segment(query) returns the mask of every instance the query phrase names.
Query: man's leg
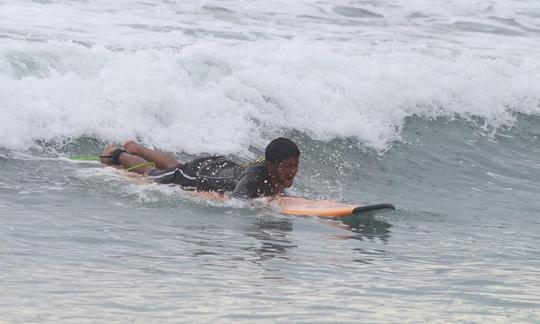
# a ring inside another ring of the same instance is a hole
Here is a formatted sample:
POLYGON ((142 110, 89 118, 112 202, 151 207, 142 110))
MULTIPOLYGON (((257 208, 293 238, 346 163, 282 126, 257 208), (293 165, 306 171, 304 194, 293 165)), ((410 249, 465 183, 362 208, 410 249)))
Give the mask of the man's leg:
MULTIPOLYGON (((125 152, 124 152, 119 155, 118 159, 119 165, 125 168, 128 168, 138 164, 144 163, 148 161, 138 156, 125 152)), ((133 169, 132 172, 145 175, 149 173, 151 170, 156 169, 151 165, 146 165, 141 167, 133 169)), ((117 147, 113 144, 107 145, 102 154, 102 156, 111 156, 113 152, 117 147)), ((108 165, 112 164, 112 158, 102 158, 101 162, 108 165)))
MULTIPOLYGON (((131 154, 142 158, 146 160, 154 163, 158 169, 168 169, 175 166, 179 163, 174 156, 170 154, 150 149, 147 148, 131 140, 129 140, 124 143, 124 149, 131 154)), ((121 157, 124 155, 122 153, 121 157)))

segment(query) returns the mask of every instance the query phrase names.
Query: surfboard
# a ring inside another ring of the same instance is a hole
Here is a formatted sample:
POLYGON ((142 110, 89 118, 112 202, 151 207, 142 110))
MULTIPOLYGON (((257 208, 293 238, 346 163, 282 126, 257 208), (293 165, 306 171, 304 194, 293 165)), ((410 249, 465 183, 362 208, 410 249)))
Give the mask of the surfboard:
MULTIPOLYGON (((342 203, 332 200, 315 200, 302 197, 284 197, 278 197, 268 200, 268 204, 272 206, 277 206, 283 214, 301 216, 312 216, 324 218, 339 219, 343 219, 354 215, 373 214, 384 211, 396 209, 392 204, 387 203, 367 205, 342 203)), ((181 192, 189 195, 193 195, 204 199, 216 201, 222 201, 229 198, 225 195, 214 192, 207 192, 187 191, 178 186, 172 185, 181 192)), ((153 183, 150 179, 134 173, 128 172, 124 169, 112 166, 114 168, 124 174, 130 181, 141 184, 146 183, 153 183)))
MULTIPOLYGON (((393 210, 396 208, 391 204, 385 203, 381 204, 363 205, 342 203, 331 200, 317 200, 300 197, 294 197, 282 196, 266 200, 262 198, 269 206, 278 208, 281 213, 289 215, 304 216, 312 216, 324 218, 341 219, 351 216, 363 214, 373 214, 389 210, 393 210)), ((186 191, 177 186, 176 187, 183 193, 208 200, 217 201, 223 201, 229 198, 225 195, 214 192, 208 192, 186 191)))
POLYGON ((347 204, 331 200, 315 200, 299 197, 280 197, 275 199, 275 201, 279 207, 282 213, 291 215, 306 216, 314 216, 328 218, 333 218, 337 219, 347 217, 352 215, 372 212, 370 213, 388 210, 393 210, 396 208, 391 204, 386 203, 382 204, 365 205, 347 204))
MULTIPOLYGON (((283 214, 301 216, 311 216, 335 219, 343 219, 355 215, 372 214, 383 211, 396 209, 392 204, 387 203, 367 205, 342 203, 332 200, 315 200, 302 197, 277 197, 272 199, 268 200, 268 204, 272 206, 276 206, 283 214)), ((187 191, 176 185, 180 192, 199 197, 205 199, 217 201, 221 201, 228 198, 222 194, 211 192, 207 192, 187 191)), ((124 175, 132 182, 139 184, 145 184, 154 183, 151 179, 134 173, 128 172, 123 168, 115 166, 106 166, 111 167, 124 175)))

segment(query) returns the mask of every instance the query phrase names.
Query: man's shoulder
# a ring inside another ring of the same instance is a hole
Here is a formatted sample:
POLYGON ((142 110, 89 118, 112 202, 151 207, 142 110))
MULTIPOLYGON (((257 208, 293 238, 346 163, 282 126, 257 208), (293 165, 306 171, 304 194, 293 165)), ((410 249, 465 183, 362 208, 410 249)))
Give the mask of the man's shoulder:
POLYGON ((247 167, 244 171, 244 173, 255 173, 260 174, 258 173, 267 174, 268 172, 266 166, 261 164, 262 165, 255 165, 247 167))
POLYGON ((257 198, 263 196, 270 196, 275 194, 272 187, 269 173, 265 165, 253 165, 245 168, 238 179, 238 183, 232 195, 233 197, 241 199, 250 198, 257 198))
POLYGON ((268 171, 265 165, 253 165, 255 166, 250 166, 243 171, 241 175, 242 178, 246 176, 257 180, 260 181, 268 180, 270 176, 269 175, 268 171))

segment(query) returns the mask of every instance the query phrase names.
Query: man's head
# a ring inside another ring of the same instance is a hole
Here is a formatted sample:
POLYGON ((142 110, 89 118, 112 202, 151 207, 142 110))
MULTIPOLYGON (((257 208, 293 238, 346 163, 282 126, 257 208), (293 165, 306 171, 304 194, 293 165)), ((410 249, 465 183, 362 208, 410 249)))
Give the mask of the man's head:
POLYGON ((265 152, 265 159, 269 168, 269 170, 278 182, 277 184, 286 188, 292 186, 293 181, 298 169, 300 152, 296 144, 289 139, 281 137, 273 140, 267 145, 265 152))

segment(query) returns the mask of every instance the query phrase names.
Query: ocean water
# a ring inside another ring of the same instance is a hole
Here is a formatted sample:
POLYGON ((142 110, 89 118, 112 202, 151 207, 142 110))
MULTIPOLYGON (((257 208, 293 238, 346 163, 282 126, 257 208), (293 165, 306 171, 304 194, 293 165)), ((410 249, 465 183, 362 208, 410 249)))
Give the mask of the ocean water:
POLYGON ((0 0, 0 322, 11 323, 194 323, 506 322, 540 322, 540 214, 540 3, 526 0, 452 1, 327 1, 172 1, 160 0, 102 1, 0 0), (105 144, 134 139, 187 160, 203 154, 224 154, 241 161, 259 156, 269 139, 285 135, 297 141, 302 152, 300 169, 291 194, 360 203, 393 203, 398 209, 352 223, 283 215, 262 203, 210 202, 192 197, 164 185, 136 185, 114 171, 92 162, 72 162, 69 156, 99 154, 105 144))

